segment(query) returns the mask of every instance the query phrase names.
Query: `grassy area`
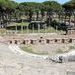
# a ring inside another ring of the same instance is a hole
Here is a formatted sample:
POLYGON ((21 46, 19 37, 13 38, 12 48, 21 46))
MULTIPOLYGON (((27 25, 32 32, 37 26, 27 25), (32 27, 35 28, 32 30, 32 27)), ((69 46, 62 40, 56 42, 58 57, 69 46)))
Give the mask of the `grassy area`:
POLYGON ((71 45, 63 49, 60 49, 56 50, 56 53, 62 54, 60 53, 66 53, 70 51, 75 49, 75 45, 71 45))
POLYGON ((6 33, 6 29, 0 29, 0 35, 1 35, 6 33))
POLYGON ((45 29, 33 30, 34 29, 30 30, 32 29, 26 29, 28 28, 26 26, 30 25, 29 24, 29 22, 25 22, 21 23, 13 23, 9 25, 8 24, 7 30, 9 30, 7 31, 12 30, 10 31, 15 30, 16 33, 16 29, 17 29, 17 33, 51 33, 64 34, 65 32, 61 30, 57 30, 52 27, 49 27, 45 29), (25 26, 26 28, 25 28, 21 30, 21 26, 25 26), (17 28, 16 27, 17 25, 17 28))
MULTIPOLYGON (((33 53, 33 54, 37 54, 37 55, 56 55, 56 54, 62 54, 62 53, 66 53, 69 52, 70 50, 69 50, 69 47, 64 48, 63 46, 62 48, 59 48, 55 50, 55 48, 54 49, 48 46, 48 47, 46 46, 45 49, 43 51, 42 48, 43 46, 38 46, 39 48, 37 48, 36 46, 31 45, 27 46, 25 45, 21 47, 22 50, 26 51, 26 52, 33 53), (46 48, 47 48, 47 49, 46 48), (45 50, 46 49, 46 50, 45 50)), ((55 46, 54 46, 55 47, 55 46)))
POLYGON ((75 44, 74 46, 70 46, 69 49, 72 50, 70 49, 75 49, 75 44))
MULTIPOLYGON (((36 33, 40 32, 38 33, 58 33, 63 34, 65 32, 61 30, 60 31, 53 28, 54 27, 49 27, 45 29, 35 30, 31 29, 33 30, 29 29, 27 31, 27 27, 26 29, 23 29, 23 31, 21 31, 21 27, 19 27, 18 31, 17 29, 18 33, 24 32, 22 33, 34 33, 32 32, 36 33)), ((8 30, 16 30, 16 26, 28 26, 29 24, 29 22, 25 22, 21 23, 15 23, 8 25, 7 29, 8 27, 8 30)))
POLYGON ((69 49, 67 50, 59 49, 55 51, 57 53, 55 54, 60 54, 69 52, 70 50, 69 49))
POLYGON ((24 22, 22 23, 17 23, 9 24, 8 27, 13 26, 22 26, 20 25, 24 26, 28 26, 29 24, 29 22, 24 22))
POLYGON ((23 47, 19 47, 24 51, 25 51, 29 53, 40 55, 47 55, 49 53, 45 52, 38 52, 36 49, 35 51, 30 47, 32 46, 21 46, 23 47))
POLYGON ((18 33, 56 33, 61 34, 66 33, 64 31, 60 31, 56 30, 55 29, 51 27, 51 28, 44 29, 38 30, 25 29, 23 30, 17 30, 18 33))
MULTIPOLYGON (((51 27, 51 28, 44 29, 38 30, 28 30, 29 33, 34 33, 32 32, 37 33, 59 33, 57 34, 61 33, 60 34, 64 33, 64 31, 60 31, 56 30, 55 29, 51 27)), ((23 31, 24 33, 28 31, 26 30, 23 31)))

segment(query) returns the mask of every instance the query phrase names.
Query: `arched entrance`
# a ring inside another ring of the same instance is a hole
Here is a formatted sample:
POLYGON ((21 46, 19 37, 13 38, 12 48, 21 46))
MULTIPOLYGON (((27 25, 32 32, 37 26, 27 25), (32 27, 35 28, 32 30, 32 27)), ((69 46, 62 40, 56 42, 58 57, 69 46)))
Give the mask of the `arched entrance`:
POLYGON ((10 41, 10 44, 12 44, 12 41, 10 41))
POLYGON ((26 44, 25 40, 23 40, 23 44, 26 44))
POLYGON ((57 39, 55 39, 55 42, 57 42, 57 39))
POLYGON ((62 43, 65 43, 65 39, 62 39, 62 43))
POLYGON ((46 39, 46 43, 48 43, 49 45, 50 41, 49 39, 48 39, 46 39))
POLYGON ((16 45, 18 43, 16 39, 15 42, 16 45))
POLYGON ((34 44, 34 40, 30 40, 30 44, 34 44))
POLYGON ((69 39, 69 43, 72 43, 72 39, 69 39))

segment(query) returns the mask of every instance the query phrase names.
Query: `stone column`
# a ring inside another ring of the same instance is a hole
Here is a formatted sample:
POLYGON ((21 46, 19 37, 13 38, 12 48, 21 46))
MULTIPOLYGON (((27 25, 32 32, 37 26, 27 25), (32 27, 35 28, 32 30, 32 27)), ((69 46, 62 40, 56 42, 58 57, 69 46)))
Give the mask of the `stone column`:
POLYGON ((40 25, 38 23, 38 33, 40 33, 40 25))
POLYGON ((27 33, 29 33, 29 27, 27 25, 27 33))
POLYGON ((21 25, 21 33, 23 33, 23 25, 21 25))
POLYGON ((15 26, 16 28, 16 34, 17 32, 17 25, 15 26))
POLYGON ((33 34, 34 32, 34 25, 33 23, 33 29, 32 27, 33 30, 33 34))

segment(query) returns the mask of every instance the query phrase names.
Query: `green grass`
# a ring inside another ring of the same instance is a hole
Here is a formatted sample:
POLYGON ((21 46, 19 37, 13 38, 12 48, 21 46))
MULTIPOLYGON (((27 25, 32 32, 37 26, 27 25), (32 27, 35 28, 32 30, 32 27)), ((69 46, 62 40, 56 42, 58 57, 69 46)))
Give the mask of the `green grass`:
POLYGON ((29 22, 25 22, 21 23, 15 23, 8 25, 8 27, 13 26, 28 26, 29 24, 29 22))
POLYGON ((34 54, 41 55, 47 55, 49 53, 45 52, 37 52, 39 51, 34 52, 32 48, 30 47, 32 46, 22 46, 24 47, 20 47, 23 51, 34 54))
POLYGON ((57 55, 58 54, 65 53, 69 52, 69 48, 68 50, 61 49, 60 49, 56 50, 57 55))
POLYGON ((0 29, 0 35, 4 35, 2 34, 6 33, 6 29, 0 29))
POLYGON ((33 53, 32 49, 29 47, 25 46, 20 48, 23 49, 21 50, 31 53, 33 53))
POLYGON ((60 54, 70 52, 67 50, 65 51, 61 49, 58 49, 56 52, 56 54, 60 54))
POLYGON ((64 32, 65 31, 61 31, 55 30, 55 29, 51 27, 52 28, 42 29, 38 31, 39 30, 35 30, 27 29, 29 30, 25 29, 23 31, 21 30, 17 30, 19 34, 20 33, 52 33, 63 34, 64 32))
MULTIPOLYGON (((52 27, 49 27, 45 29, 41 29, 38 31, 39 30, 35 30, 27 29, 29 30, 25 29, 22 31, 21 29, 17 30, 19 34, 20 33, 23 33, 21 32, 26 33, 54 33, 63 34, 65 32, 61 30, 62 31, 57 30, 52 27)), ((16 27, 14 26, 28 26, 29 24, 29 22, 25 22, 21 23, 15 23, 7 26, 10 27, 8 30, 16 30, 16 27)))
POLYGON ((70 49, 75 49, 75 46, 70 46, 69 49, 72 50, 70 49))

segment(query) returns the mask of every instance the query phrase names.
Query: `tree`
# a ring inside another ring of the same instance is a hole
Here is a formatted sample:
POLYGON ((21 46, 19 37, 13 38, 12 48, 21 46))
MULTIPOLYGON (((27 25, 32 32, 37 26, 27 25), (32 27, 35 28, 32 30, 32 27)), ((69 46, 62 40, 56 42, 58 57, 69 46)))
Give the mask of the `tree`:
POLYGON ((46 1, 42 3, 45 5, 46 10, 53 9, 51 10, 57 11, 62 10, 62 5, 61 5, 55 1, 46 1))

